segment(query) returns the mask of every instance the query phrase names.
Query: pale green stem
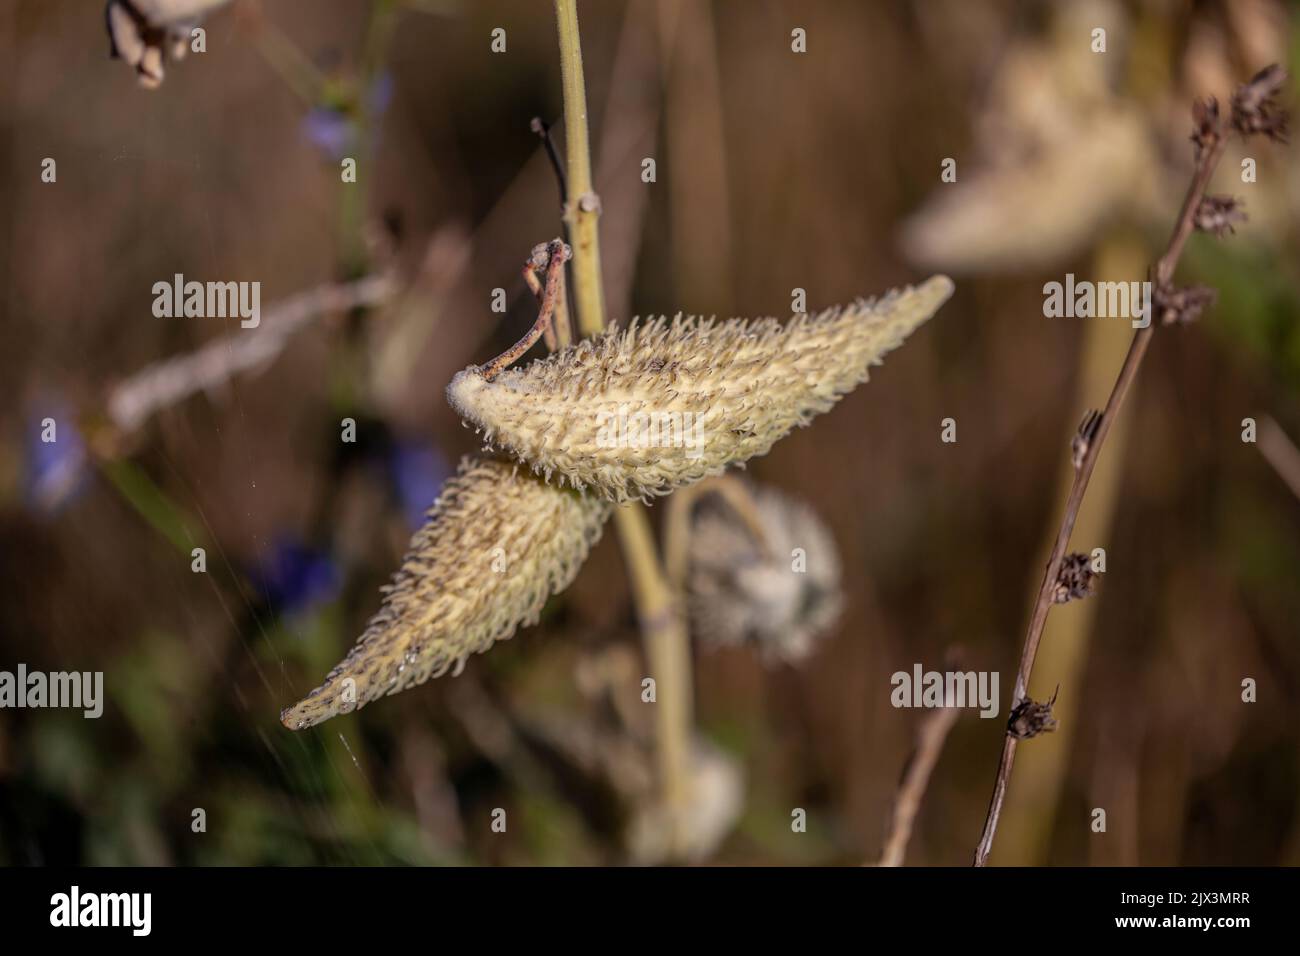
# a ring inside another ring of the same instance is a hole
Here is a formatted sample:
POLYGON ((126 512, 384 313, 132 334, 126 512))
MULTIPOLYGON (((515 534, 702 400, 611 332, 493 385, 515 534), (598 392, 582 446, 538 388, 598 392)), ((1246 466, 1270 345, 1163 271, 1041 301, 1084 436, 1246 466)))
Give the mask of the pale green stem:
POLYGON ((577 310, 579 331, 584 335, 594 335, 603 330, 606 321, 598 233, 600 202, 593 187, 586 94, 575 0, 555 0, 560 49, 565 122, 565 136, 568 195, 564 216, 573 249, 574 298, 577 310))
MULTIPOLYGON (((685 811, 689 801, 690 734, 693 691, 689 639, 677 596, 668 584, 644 507, 636 504, 621 506, 615 514, 651 674, 656 683, 656 742, 661 798, 668 815, 670 852, 679 857, 685 849, 685 811)), ((576 0, 555 0, 562 70, 569 194, 564 216, 573 252, 574 301, 581 335, 599 334, 606 325, 598 233, 600 202, 593 189, 586 98, 576 6, 576 0)))

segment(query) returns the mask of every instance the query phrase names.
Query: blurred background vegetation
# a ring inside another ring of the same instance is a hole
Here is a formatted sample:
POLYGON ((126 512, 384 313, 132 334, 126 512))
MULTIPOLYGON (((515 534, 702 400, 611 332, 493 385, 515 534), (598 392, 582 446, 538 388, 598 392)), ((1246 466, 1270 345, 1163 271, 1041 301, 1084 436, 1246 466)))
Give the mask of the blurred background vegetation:
MULTIPOLYGON (((0 669, 103 670, 108 701, 99 721, 72 711, 0 711, 0 861, 8 864, 611 863, 660 860, 644 814, 653 769, 639 695, 644 666, 614 531, 540 623, 450 676, 300 734, 283 729, 276 715, 314 686, 360 633, 422 512, 473 440, 442 399, 450 375, 505 348, 533 319, 519 271, 531 247, 559 233, 557 188, 529 119, 560 120, 560 81, 551 4, 441 0, 238 0, 207 20, 207 52, 170 65, 162 89, 146 93, 108 52, 99 0, 7 0, 0 20, 0 669), (154 318, 152 284, 180 272, 190 279, 260 280, 263 309, 304 290, 365 275, 392 275, 399 291, 378 304, 309 321, 278 356, 124 430, 110 422, 108 395, 140 369, 240 331, 234 320, 154 318), (340 157, 358 158, 359 184, 340 183, 340 157), (44 417, 59 421, 57 446, 38 441, 44 417), (190 548, 207 548, 208 574, 191 573, 190 548), (341 418, 359 422, 359 442, 339 443, 341 418), (508 290, 509 313, 490 311, 492 288, 508 290), (42 158, 57 159, 57 184, 40 181, 42 158), (494 807, 509 810, 508 832, 490 831, 494 807)), ((804 662, 772 663, 749 648, 695 649, 697 729, 712 762, 702 862, 834 864, 876 860, 898 780, 923 713, 889 706, 890 674, 961 651, 965 667, 1002 673, 1002 718, 958 720, 930 781, 907 862, 967 865, 986 811, 1024 626, 1068 480, 1070 436, 1086 408, 1103 404, 1132 332, 1123 320, 1044 319, 1042 285, 1066 277, 1139 281, 1165 242, 1190 171, 1190 101, 1229 92, 1267 62, 1293 63, 1300 40, 1291 5, 1273 0, 1043 3, 631 0, 580 5, 610 314, 788 315, 796 287, 815 309, 947 271, 958 281, 956 297, 861 389, 748 468, 752 479, 813 504, 834 537, 845 587, 843 615, 804 662), (945 157, 957 159, 957 183, 939 183, 945 157), (791 832, 794 807, 808 810, 808 833, 791 832), (957 420, 957 443, 939 441, 943 418, 957 420), (1089 49, 1096 26, 1108 30, 1105 55, 1089 49), (793 28, 807 30, 807 53, 790 51, 793 28), (656 158, 656 182, 641 182, 644 157, 656 158)), ((1100 594, 1053 613, 1031 691, 1042 700, 1060 683, 1060 731, 1022 746, 993 861, 998 864, 1300 864, 1300 500, 1241 429, 1248 416, 1300 437, 1300 165, 1291 151, 1260 142, 1257 183, 1241 183, 1241 149, 1225 158, 1215 190, 1243 197, 1251 219, 1229 240, 1195 237, 1179 277, 1217 286, 1221 300, 1197 326, 1161 331, 1086 501, 1074 545, 1108 552, 1100 594), (1089 832, 1091 807, 1108 809, 1107 834, 1089 832), (1241 703, 1242 678, 1258 680, 1259 702, 1241 703)))

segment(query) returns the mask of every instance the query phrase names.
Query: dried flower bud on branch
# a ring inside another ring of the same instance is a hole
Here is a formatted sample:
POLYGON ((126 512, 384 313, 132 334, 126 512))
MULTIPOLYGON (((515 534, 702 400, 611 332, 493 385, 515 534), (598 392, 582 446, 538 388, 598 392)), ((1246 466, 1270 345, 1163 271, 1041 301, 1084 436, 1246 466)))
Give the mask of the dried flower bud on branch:
POLYGON ((1057 696, 1055 692, 1050 700, 1039 704, 1027 696, 1013 708, 1008 720, 1008 734, 1017 739, 1028 739, 1056 729, 1058 723, 1051 713, 1057 696))
POLYGON ((1197 99, 1193 105, 1193 118, 1195 126, 1191 139, 1196 146, 1195 157, 1199 161, 1206 151, 1214 147, 1221 139, 1221 126, 1219 106, 1217 98, 1211 96, 1205 99, 1197 99))
POLYGON ((767 452, 777 440, 831 406, 868 377, 868 370, 935 313, 954 291, 950 278, 937 275, 919 286, 789 322, 732 320, 720 323, 693 318, 659 319, 590 339, 523 368, 502 372, 490 382, 477 366, 458 373, 447 390, 448 400, 462 417, 482 431, 489 446, 502 448, 546 477, 621 502, 661 495, 767 452))
POLYGON ((1205 196, 1195 212, 1194 223, 1198 230, 1211 233, 1220 239, 1235 232, 1235 225, 1247 219, 1240 200, 1230 196, 1205 196))
POLYGON ((1217 298, 1217 291, 1201 284, 1184 288, 1157 287, 1153 294, 1156 315, 1161 325, 1189 324, 1198 320, 1206 309, 1213 305, 1217 298))
POLYGON ((612 507, 606 501, 551 486, 507 463, 466 459, 430 510, 427 522, 415 535, 394 581, 385 588, 382 606, 348 656, 329 673, 323 684, 281 715, 281 722, 291 729, 303 729, 387 695, 398 692, 462 666, 469 655, 487 650, 494 642, 511 637, 518 626, 535 623, 548 596, 567 588, 598 538, 612 507))
POLYGON ((1259 72, 1247 83, 1238 88, 1232 99, 1232 123, 1234 128, 1244 136, 1260 133, 1277 142, 1286 143, 1288 114, 1278 108, 1274 98, 1284 85, 1287 78, 1285 71, 1278 64, 1272 64, 1259 72))
POLYGON ((1102 421, 1102 413, 1095 409, 1090 409, 1085 415, 1080 424, 1072 441, 1072 464, 1076 471, 1081 467, 1096 437, 1102 421))
POLYGON ((1054 603, 1063 604, 1071 600, 1086 598, 1092 594, 1094 573, 1090 565, 1090 558, 1086 554, 1075 552, 1065 556, 1062 560, 1053 597, 1054 603))

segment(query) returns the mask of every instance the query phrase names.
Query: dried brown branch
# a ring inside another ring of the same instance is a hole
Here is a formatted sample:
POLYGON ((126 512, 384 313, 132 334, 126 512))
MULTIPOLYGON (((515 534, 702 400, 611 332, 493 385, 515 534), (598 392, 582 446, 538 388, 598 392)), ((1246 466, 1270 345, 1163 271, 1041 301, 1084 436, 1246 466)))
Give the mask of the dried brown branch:
POLYGON ((282 353, 289 339, 319 315, 379 306, 391 298, 397 286, 391 277, 378 275, 343 284, 321 286, 293 296, 265 310, 258 328, 214 339, 197 350, 151 364, 115 386, 107 398, 109 419, 123 433, 131 433, 156 413, 192 395, 225 384, 237 374, 265 367, 282 353))
POLYGON ((539 117, 534 117, 531 121, 530 126, 531 130, 538 135, 542 142, 549 160, 556 175, 562 209, 568 203, 567 179, 563 162, 559 155, 550 131, 551 127, 539 117))
MULTIPOLYGON (((559 285, 552 319, 544 333, 546 347, 552 352, 568 347, 572 342, 572 327, 568 302, 567 280, 562 279, 559 285)), ((551 126, 539 117, 534 117, 529 126, 541 139, 557 180, 561 209, 567 207, 568 197, 567 174, 551 133, 551 126)), ((526 278, 535 295, 541 296, 540 284, 535 286, 535 274, 530 270, 526 270, 526 278)))
MULTIPOLYGON (((1028 685, 1047 617, 1054 603, 1063 563, 1083 498, 1105 440, 1133 384, 1157 325, 1189 321, 1209 303, 1204 291, 1175 289, 1171 280, 1189 238, 1196 229, 1209 182, 1226 146, 1227 131, 1223 127, 1216 99, 1198 100, 1193 109, 1196 168, 1167 247, 1151 271, 1154 303, 1152 321, 1136 332, 1100 420, 1090 416, 1084 420, 1091 434, 1075 442, 1076 475, 1065 505, 1063 517, 1037 596, 1024 642, 1012 700, 1014 718, 1028 700, 1028 685)), ((1233 94, 1231 127, 1243 135, 1259 132, 1279 141, 1284 139, 1286 115, 1277 109, 1273 99, 1286 77, 1278 67, 1268 67, 1233 94)), ((1014 764, 1019 739, 1009 723, 983 831, 974 856, 974 866, 987 865, 1014 764)))
POLYGON ((1300 451, 1272 417, 1265 417, 1260 424, 1258 442, 1259 450, 1267 461, 1298 498, 1300 498, 1300 451))
POLYGON ((929 781, 949 732, 961 713, 957 707, 945 707, 929 713, 918 728, 915 747, 906 767, 896 798, 885 843, 878 866, 895 867, 902 865, 914 822, 929 781))
POLYGON ((541 292, 539 312, 538 317, 530 329, 517 343, 480 368, 482 377, 490 382, 502 371, 523 355, 544 334, 548 334, 548 346, 554 341, 552 329, 564 273, 564 265, 571 255, 569 248, 561 239, 555 239, 548 243, 537 246, 524 269, 525 277, 534 293, 541 292), (546 279, 544 286, 539 284, 533 269, 545 267, 546 279))

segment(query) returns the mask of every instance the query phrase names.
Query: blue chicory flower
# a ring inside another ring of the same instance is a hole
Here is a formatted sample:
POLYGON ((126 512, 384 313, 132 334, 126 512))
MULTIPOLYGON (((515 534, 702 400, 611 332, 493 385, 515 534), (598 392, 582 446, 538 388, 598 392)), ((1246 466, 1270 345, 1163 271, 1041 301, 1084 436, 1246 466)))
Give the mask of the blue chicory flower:
POLYGON ((414 530, 422 524, 427 510, 437 497, 443 485, 450 475, 450 469, 443 454, 433 444, 398 440, 392 447, 389 464, 392 480, 409 527, 414 530))
POLYGON ((29 506, 46 514, 56 513, 80 495, 87 485, 88 474, 86 446, 72 416, 60 402, 35 411, 28 420, 25 437, 25 492, 29 506))
POLYGON ((271 555, 260 576, 262 591, 273 608, 284 614, 294 614, 307 611, 333 600, 339 593, 342 581, 338 566, 328 553, 312 548, 290 538, 280 538, 273 546, 271 555))

